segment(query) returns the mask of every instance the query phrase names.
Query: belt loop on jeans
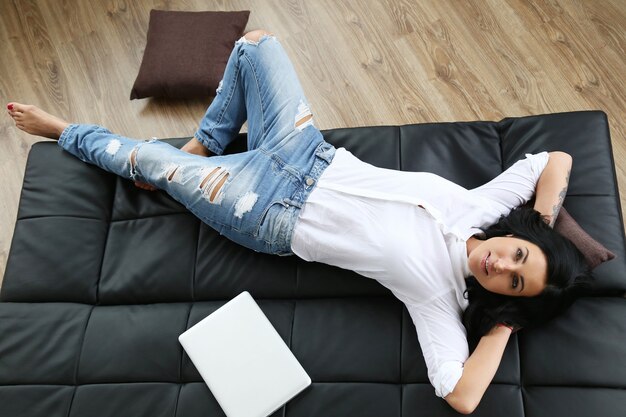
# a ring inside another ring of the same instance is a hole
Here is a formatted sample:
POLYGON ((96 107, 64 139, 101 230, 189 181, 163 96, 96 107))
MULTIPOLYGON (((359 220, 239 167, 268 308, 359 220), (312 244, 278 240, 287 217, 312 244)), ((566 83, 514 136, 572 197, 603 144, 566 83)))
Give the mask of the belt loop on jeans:
POLYGON ((315 155, 330 164, 334 156, 336 150, 334 146, 329 143, 323 140, 318 146, 315 152, 315 155))

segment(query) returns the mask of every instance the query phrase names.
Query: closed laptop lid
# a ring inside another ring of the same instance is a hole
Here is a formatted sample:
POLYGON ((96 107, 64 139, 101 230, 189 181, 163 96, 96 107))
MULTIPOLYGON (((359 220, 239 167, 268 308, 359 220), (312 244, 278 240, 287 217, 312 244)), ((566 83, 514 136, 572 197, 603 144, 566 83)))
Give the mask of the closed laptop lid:
POLYGON ((244 291, 179 336, 180 342, 214 396, 228 417, 264 417, 272 413, 312 383, 310 378, 249 293, 244 291))

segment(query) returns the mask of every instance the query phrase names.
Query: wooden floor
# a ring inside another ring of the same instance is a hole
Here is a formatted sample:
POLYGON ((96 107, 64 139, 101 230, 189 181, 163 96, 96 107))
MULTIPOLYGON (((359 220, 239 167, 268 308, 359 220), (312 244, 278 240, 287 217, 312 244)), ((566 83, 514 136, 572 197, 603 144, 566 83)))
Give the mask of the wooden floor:
MULTIPOLYGON (((423 0, 351 1, 329 0, 242 0, 235 1, 183 0, 4 0, 0 2, 0 102, 16 101, 35 104, 70 121, 101 124, 118 133, 137 138, 191 136, 206 108, 208 101, 128 100, 141 61, 148 24, 149 10, 251 10, 247 30, 266 28, 277 34, 294 63, 320 129, 358 126, 470 120, 498 120, 504 117, 589 109, 603 109, 609 117, 623 208, 626 195, 626 0, 423 0)), ((24 168, 30 146, 41 139, 17 130, 8 116, 0 118, 0 280, 3 276, 16 218, 24 168)))

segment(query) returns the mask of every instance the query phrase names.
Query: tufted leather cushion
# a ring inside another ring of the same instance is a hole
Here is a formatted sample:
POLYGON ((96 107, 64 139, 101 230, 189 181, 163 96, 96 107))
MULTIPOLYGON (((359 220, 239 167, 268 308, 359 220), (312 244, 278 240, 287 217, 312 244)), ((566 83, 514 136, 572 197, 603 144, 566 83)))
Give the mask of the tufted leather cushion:
MULTIPOLYGON (((250 292, 314 381, 312 385, 273 415, 280 416, 413 416, 456 415, 428 382, 426 369, 411 319, 403 305, 378 283, 347 271, 290 257, 277 257, 251 252, 224 239, 163 193, 139 191, 133 184, 76 160, 49 141, 34 144, 27 164, 19 212, 0 299, 0 416, 219 416, 222 412, 177 340, 177 336, 245 289, 250 292)), ((586 231, 618 256, 595 269, 597 297, 581 299, 565 314, 540 329, 520 331, 511 338, 500 367, 475 414, 487 416, 626 416, 626 300, 614 294, 626 291, 624 231, 606 117, 603 112, 580 112, 505 119, 499 122, 444 123, 338 129, 323 132, 328 141, 351 150, 358 158, 385 168, 432 171, 467 187, 475 187, 493 178, 529 152, 564 150, 575 158, 565 207, 586 231)), ((244 134, 227 152, 245 151, 244 134)), ((188 139, 178 139, 171 141, 179 147, 188 139)))

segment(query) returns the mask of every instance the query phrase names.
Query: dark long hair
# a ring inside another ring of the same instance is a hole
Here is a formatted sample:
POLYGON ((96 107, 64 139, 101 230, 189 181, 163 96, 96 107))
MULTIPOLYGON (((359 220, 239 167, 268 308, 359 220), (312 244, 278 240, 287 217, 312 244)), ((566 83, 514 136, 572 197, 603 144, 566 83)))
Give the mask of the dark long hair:
POLYGON ((511 211, 509 215, 501 217, 497 223, 484 230, 484 239, 500 236, 510 235, 536 244, 546 256, 548 267, 546 288, 536 297, 516 297, 497 294, 484 289, 473 276, 467 279, 467 289, 465 295, 469 302, 469 306, 464 313, 463 322, 467 330, 469 343, 472 350, 483 335, 498 323, 505 323, 526 329, 536 327, 550 320, 566 310, 577 298, 590 293, 591 271, 582 254, 570 241, 552 229, 542 218, 539 212, 531 208, 521 207, 511 211))

